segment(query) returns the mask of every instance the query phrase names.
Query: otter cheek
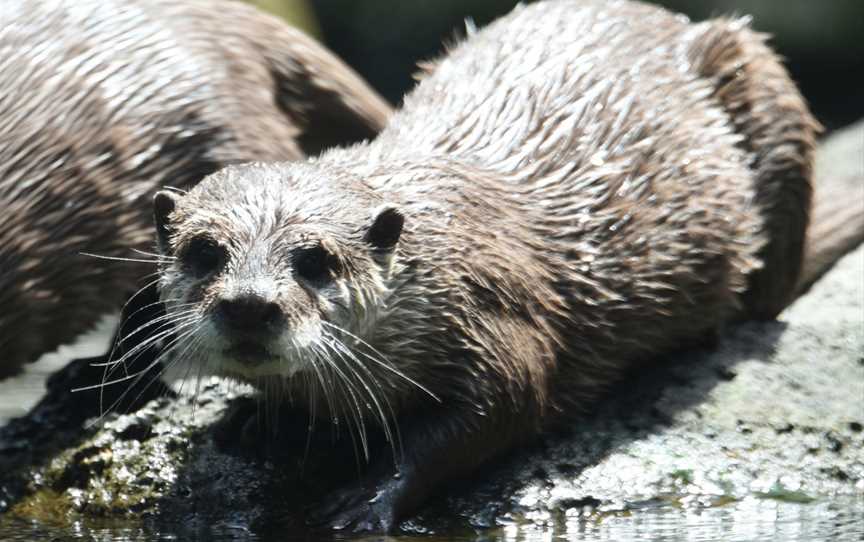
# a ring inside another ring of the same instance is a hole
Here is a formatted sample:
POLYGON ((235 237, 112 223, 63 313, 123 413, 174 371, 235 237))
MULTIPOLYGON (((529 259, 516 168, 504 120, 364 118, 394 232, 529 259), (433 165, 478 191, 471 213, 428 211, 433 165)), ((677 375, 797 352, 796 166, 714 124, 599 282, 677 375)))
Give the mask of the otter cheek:
POLYGON ((348 281, 339 280, 318 292, 317 305, 319 312, 318 318, 319 326, 324 326, 320 331, 323 336, 338 334, 340 329, 349 330, 353 328, 354 317, 363 304, 361 299, 355 299, 355 294, 350 287, 348 281))
POLYGON ((305 318, 294 327, 290 332, 292 336, 291 339, 294 345, 300 349, 315 349, 317 344, 324 348, 326 346, 322 344, 323 336, 320 320, 311 318, 305 318))

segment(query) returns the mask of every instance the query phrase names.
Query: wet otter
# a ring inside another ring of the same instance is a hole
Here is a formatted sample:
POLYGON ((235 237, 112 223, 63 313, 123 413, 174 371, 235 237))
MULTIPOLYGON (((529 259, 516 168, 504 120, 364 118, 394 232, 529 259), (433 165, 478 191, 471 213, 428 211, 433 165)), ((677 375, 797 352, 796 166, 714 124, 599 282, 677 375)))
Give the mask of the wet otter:
POLYGON ((546 423, 586 404, 629 367, 711 334, 733 318, 770 318, 785 306, 798 275, 810 197, 810 176, 816 124, 777 58, 743 20, 720 19, 695 25, 662 9, 630 1, 546 1, 525 6, 472 35, 436 63, 376 140, 299 163, 245 165, 216 172, 186 194, 160 192, 153 202, 161 253, 159 289, 179 333, 166 354, 183 372, 225 374, 261 386, 268 401, 292 401, 316 420, 343 420, 364 446, 364 433, 374 426, 394 439, 395 458, 375 456, 366 479, 338 493, 309 516, 312 523, 356 530, 388 530, 439 486, 536 434, 546 423))
POLYGON ((390 108, 346 66, 310 38, 249 6, 232 2, 154 0, 66 2, 46 1, 0 2, 0 208, 0 307, 0 365, 6 372, 69 340, 93 324, 100 314, 117 309, 149 267, 140 264, 108 262, 85 257, 82 252, 112 257, 143 258, 133 250, 152 249, 150 200, 157 186, 189 187, 205 175, 236 161, 297 159, 324 146, 370 138, 382 127, 390 108))

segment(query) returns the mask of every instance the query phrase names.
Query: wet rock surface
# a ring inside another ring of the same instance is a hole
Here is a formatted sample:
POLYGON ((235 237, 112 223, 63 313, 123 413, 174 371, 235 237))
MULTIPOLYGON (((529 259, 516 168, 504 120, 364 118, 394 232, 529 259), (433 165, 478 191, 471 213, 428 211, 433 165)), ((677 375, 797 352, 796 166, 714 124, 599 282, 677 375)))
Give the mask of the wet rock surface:
MULTIPOLYGON (((745 509, 778 517, 791 514, 800 525, 811 525, 810 515, 841 508, 843 534, 864 531, 860 511, 864 509, 864 246, 844 258, 775 322, 731 326, 715 349, 683 353, 636 371, 588 414, 444 492, 428 507, 402 525, 403 535, 493 532, 524 526, 561 529, 576 522, 580 533, 599 522, 636 521, 650 511, 680 518, 694 510, 717 525, 745 509)), ((103 369, 90 367, 88 360, 77 360, 52 377, 46 397, 26 415, 0 427, 0 534, 37 528, 33 525, 63 526, 115 522, 134 533, 171 532, 180 537, 202 532, 254 537, 258 533, 302 533, 304 508, 331 488, 358 475, 349 439, 324 438, 305 445, 305 428, 282 419, 278 435, 263 431, 243 436, 227 413, 257 408, 247 391, 210 380, 194 393, 175 393, 145 378, 127 393, 107 388, 100 404, 119 406, 100 418, 99 391, 72 393, 72 389, 100 381, 103 369)))

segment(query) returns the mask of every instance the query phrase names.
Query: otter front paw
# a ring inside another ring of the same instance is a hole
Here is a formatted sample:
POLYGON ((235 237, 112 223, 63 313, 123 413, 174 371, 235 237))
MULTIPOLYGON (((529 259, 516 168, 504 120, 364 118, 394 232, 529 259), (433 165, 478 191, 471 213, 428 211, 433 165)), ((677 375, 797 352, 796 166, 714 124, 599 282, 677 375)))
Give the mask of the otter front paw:
POLYGON ((388 533, 396 526, 399 495, 397 479, 376 486, 356 485, 327 495, 324 500, 311 508, 307 513, 307 525, 314 527, 326 528, 356 533, 388 533))

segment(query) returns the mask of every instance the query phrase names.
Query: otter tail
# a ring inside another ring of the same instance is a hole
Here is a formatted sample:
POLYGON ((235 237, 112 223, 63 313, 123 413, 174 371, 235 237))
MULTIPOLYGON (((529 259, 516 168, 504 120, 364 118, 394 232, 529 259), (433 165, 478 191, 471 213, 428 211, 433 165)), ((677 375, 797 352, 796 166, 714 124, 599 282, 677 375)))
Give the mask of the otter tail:
POLYGON ((715 85, 714 97, 728 113, 736 131, 744 137, 742 145, 752 156, 751 169, 755 172, 756 204, 763 214, 767 243, 760 255, 764 266, 749 277, 748 289, 743 298, 745 314, 749 318, 772 319, 792 300, 802 266, 805 234, 808 225, 812 191, 811 178, 816 134, 822 129, 811 115, 802 97, 778 58, 765 44, 766 36, 750 30, 746 20, 721 20, 698 24, 699 32, 689 46, 689 58, 694 68, 701 76, 713 80, 715 85))

